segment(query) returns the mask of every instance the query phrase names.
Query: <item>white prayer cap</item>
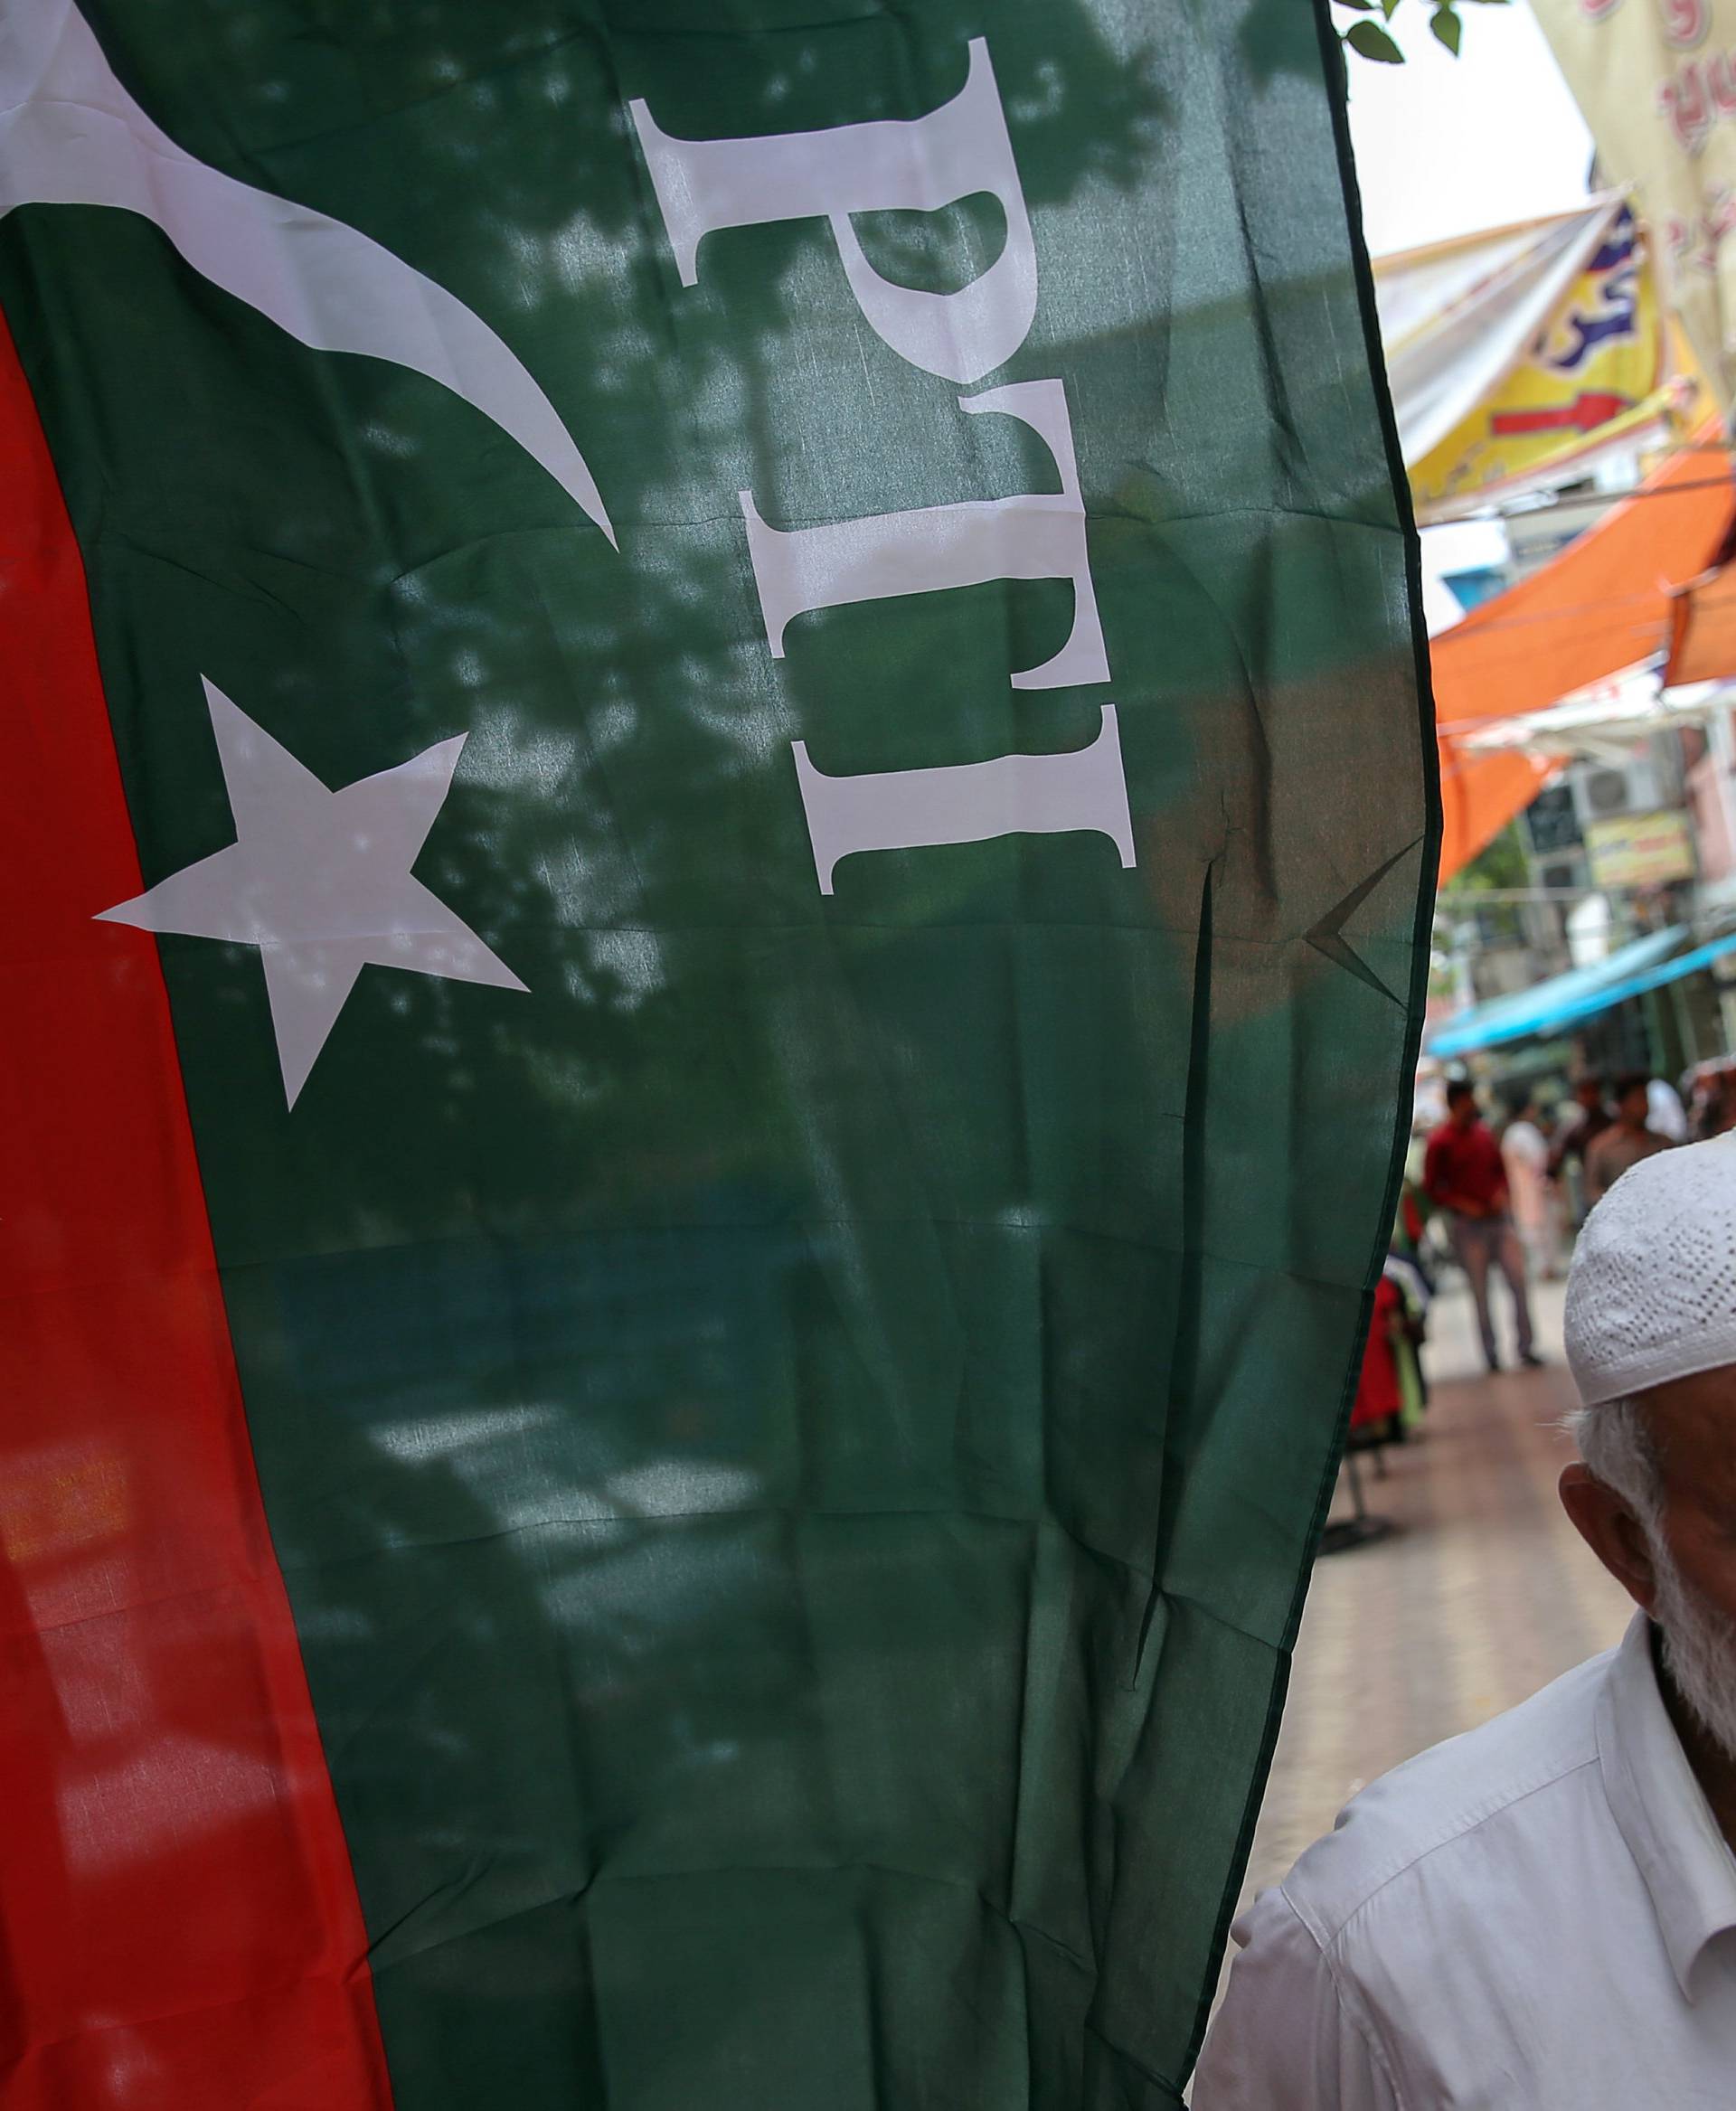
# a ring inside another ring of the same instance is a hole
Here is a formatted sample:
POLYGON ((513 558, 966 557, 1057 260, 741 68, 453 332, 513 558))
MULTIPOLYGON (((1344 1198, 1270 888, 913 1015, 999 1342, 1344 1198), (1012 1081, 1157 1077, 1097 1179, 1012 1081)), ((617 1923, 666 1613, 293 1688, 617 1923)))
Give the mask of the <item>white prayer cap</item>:
POLYGON ((1629 1167, 1593 1209, 1579 1239, 1569 1276, 1565 1320, 1566 1353, 1582 1400, 1588 1407, 1628 1397, 1675 1379, 1736 1363, 1736 1132, 1707 1142, 1661 1152, 1629 1167))

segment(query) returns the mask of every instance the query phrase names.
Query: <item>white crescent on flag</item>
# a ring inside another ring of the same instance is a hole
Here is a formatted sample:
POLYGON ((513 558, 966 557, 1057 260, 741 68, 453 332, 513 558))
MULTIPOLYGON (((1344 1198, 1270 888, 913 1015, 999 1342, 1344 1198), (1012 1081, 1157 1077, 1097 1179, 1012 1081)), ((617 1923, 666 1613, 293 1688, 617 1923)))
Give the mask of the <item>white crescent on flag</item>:
POLYGON ((554 408, 524 365, 487 324, 457 297, 355 228, 225 175, 185 152, 154 123, 120 82, 73 0, 31 0, 0 20, 0 215, 28 203, 97 204, 134 212, 155 222, 192 268, 313 349, 365 353, 420 372, 471 403, 526 450, 616 544, 594 477, 554 408))

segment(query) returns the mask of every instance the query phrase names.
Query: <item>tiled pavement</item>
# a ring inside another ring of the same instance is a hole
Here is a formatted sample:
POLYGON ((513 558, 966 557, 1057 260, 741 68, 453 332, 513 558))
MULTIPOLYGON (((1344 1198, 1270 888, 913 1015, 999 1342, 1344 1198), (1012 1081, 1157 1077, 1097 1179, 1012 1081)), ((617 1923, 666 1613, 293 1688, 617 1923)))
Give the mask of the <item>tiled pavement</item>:
MULTIPOLYGON (((1433 1395, 1421 1441, 1392 1451, 1384 1480, 1363 1465, 1368 1507, 1401 1528, 1390 1539, 1317 1563, 1297 1650, 1286 1715, 1250 1864, 1243 1898, 1278 1879, 1362 1784, 1428 1745, 1486 1720, 1621 1635, 1628 1601, 1580 1541, 1560 1508, 1553 1484, 1572 1447, 1554 1425, 1575 1400, 1560 1350, 1561 1287, 1545 1286, 1534 1295, 1546 1370, 1490 1378, 1482 1372, 1467 1298, 1455 1290, 1437 1301, 1427 1354, 1433 1395)), ((1348 1513, 1343 1476, 1334 1515, 1348 1513)))

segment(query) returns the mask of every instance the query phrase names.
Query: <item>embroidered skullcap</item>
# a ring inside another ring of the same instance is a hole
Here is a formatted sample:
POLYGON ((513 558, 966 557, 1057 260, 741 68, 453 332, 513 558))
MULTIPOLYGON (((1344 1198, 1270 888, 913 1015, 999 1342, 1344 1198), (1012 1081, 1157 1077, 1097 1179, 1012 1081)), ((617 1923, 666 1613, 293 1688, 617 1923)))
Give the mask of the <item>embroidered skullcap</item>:
POLYGON ((1713 1140, 1657 1153, 1625 1171, 1594 1208, 1578 1241, 1568 1277, 1565 1322, 1566 1356, 1586 1407, 1626 1398, 1675 1379, 1736 1363, 1736 1132, 1713 1140))

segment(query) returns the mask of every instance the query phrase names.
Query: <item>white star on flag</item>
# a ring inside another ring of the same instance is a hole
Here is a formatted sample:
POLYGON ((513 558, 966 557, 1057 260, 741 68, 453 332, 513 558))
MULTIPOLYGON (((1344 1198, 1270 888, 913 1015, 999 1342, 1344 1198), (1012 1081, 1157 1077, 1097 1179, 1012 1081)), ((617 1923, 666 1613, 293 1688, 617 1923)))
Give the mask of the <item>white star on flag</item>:
POLYGON ((145 929, 250 944, 259 947, 287 1098, 292 1107, 363 966, 374 965, 518 991, 526 987, 410 870, 448 795, 465 736, 445 740, 397 766, 333 792, 206 679, 203 685, 239 840, 97 919, 145 929))

